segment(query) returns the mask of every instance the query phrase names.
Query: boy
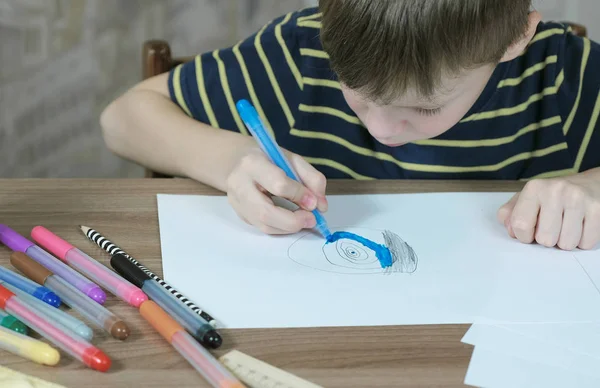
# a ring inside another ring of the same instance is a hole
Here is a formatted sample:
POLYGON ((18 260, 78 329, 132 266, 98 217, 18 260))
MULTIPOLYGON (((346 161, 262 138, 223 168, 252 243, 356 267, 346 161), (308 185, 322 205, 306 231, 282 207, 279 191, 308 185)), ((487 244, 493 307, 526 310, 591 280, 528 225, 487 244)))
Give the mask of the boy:
POLYGON ((112 103, 101 116, 106 143, 115 153, 160 172, 189 177, 225 191, 239 217, 268 234, 293 233, 316 224, 310 209, 327 210, 326 179, 528 179, 525 188, 497 212, 509 235, 525 244, 535 242, 550 247, 592 249, 600 239, 600 85, 600 47, 587 39, 575 37, 564 24, 542 23, 538 12, 530 12, 531 0, 321 0, 318 8, 292 13, 271 22, 251 37, 230 48, 201 55, 168 73, 143 82, 112 103), (288 179, 283 172, 269 162, 249 136, 235 109, 235 102, 244 97, 252 102, 289 156, 305 186, 288 179), (292 212, 273 205, 270 195, 288 198, 302 209, 292 212))

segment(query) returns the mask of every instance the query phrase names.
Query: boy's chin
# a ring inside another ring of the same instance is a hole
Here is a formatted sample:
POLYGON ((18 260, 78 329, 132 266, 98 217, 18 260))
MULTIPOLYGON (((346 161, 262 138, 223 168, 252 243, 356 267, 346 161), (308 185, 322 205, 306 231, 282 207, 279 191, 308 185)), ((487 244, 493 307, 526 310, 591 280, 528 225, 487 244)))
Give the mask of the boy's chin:
POLYGON ((409 142, 393 143, 383 142, 379 140, 378 141, 383 145, 389 147, 399 147, 404 145, 408 143, 409 142))
POLYGON ((389 147, 399 147, 404 145, 407 143, 397 143, 393 144, 385 144, 389 147))

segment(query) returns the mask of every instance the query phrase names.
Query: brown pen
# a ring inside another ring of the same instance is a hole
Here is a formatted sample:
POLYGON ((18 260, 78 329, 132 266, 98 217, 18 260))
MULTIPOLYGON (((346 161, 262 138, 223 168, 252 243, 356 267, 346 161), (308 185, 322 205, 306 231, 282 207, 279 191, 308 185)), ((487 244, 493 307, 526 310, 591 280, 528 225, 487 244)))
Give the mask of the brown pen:
POLYGON ((58 295, 64 303, 80 313, 86 320, 109 333, 116 339, 123 340, 129 336, 130 330, 124 321, 68 283, 22 252, 12 252, 10 260, 13 265, 28 277, 37 283, 50 289, 58 295))

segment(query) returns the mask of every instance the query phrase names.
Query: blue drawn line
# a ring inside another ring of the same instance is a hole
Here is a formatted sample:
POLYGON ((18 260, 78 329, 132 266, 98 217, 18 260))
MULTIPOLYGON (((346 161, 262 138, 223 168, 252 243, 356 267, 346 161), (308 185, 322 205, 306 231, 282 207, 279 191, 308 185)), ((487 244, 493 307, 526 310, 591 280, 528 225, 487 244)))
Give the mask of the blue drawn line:
POLYGON ((379 261, 382 268, 387 268, 392 266, 392 256, 390 251, 385 245, 379 244, 375 242, 358 235, 352 233, 346 232, 336 232, 327 237, 327 244, 336 242, 341 239, 348 239, 353 240, 374 251, 379 261))

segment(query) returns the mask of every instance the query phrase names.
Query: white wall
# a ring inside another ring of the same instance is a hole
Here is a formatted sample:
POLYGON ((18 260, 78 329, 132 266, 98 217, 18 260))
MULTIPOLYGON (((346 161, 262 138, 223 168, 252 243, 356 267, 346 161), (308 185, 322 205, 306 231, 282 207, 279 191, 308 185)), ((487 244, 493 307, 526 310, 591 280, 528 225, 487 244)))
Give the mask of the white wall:
POLYGON ((589 37, 593 40, 600 42, 600 0, 534 0, 534 7, 542 13, 544 20, 554 20, 567 21, 579 23, 587 27, 589 37))

